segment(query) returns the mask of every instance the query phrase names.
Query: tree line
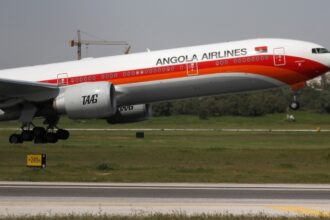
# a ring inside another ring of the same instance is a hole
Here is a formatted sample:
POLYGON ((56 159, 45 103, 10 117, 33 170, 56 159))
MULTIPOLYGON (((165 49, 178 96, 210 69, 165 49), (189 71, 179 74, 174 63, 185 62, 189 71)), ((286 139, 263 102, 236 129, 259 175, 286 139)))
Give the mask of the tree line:
MULTIPOLYGON (((288 111, 289 102, 292 100, 293 94, 290 89, 275 89, 266 91, 253 93, 228 95, 209 97, 197 98, 167 102, 157 103, 153 105, 153 116, 190 115, 197 115, 202 119, 207 119, 208 117, 221 116, 252 116, 250 117, 262 116, 266 114, 279 113, 284 113, 288 111)), ((301 106, 301 110, 306 110, 321 113, 330 113, 330 83, 324 80, 322 84, 314 83, 307 86, 298 92, 298 99, 301 106)))

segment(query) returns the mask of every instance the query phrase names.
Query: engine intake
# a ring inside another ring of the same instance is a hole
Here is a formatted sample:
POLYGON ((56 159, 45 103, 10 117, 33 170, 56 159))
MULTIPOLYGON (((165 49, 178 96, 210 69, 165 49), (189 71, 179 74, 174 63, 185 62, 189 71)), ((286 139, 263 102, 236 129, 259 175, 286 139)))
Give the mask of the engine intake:
POLYGON ((116 108, 115 89, 112 83, 106 82, 88 82, 75 85, 62 87, 61 88, 59 95, 54 99, 53 106, 56 111, 61 114, 67 114, 69 118, 74 119, 85 119, 100 118, 109 117, 116 113, 116 108))

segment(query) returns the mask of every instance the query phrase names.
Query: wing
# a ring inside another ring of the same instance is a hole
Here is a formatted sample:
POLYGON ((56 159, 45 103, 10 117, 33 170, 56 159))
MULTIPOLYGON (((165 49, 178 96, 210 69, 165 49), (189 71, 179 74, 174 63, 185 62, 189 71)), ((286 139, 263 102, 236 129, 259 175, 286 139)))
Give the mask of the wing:
POLYGON ((21 81, 12 80, 4 79, 0 79, 0 102, 19 102, 19 100, 24 101, 40 102, 48 100, 54 98, 58 95, 59 91, 59 87, 56 85, 35 82, 21 81))

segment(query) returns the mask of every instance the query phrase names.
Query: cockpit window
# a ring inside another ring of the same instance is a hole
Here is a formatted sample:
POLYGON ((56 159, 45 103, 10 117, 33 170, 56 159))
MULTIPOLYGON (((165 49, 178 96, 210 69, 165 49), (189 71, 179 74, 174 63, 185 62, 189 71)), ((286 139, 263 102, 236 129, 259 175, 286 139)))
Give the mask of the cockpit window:
POLYGON ((326 48, 313 48, 312 51, 312 53, 317 54, 319 54, 330 53, 326 48))

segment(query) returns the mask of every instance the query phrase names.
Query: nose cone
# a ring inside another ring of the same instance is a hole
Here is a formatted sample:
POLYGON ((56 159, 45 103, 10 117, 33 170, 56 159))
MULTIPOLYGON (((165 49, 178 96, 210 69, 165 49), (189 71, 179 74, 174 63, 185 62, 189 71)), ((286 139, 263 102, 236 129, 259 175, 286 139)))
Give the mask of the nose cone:
POLYGON ((313 64, 310 69, 308 68, 303 71, 308 78, 311 79, 318 77, 330 71, 330 53, 326 53, 328 54, 316 54, 314 55, 312 60, 314 61, 313 64))
POLYGON ((330 53, 325 53, 327 54, 319 54, 317 55, 317 59, 315 61, 319 63, 324 65, 324 67, 320 69, 326 69, 326 71, 324 72, 326 72, 330 71, 330 53))
POLYGON ((318 54, 317 57, 317 61, 324 65, 329 69, 330 69, 330 53, 325 53, 327 54, 318 54))
POLYGON ((325 63, 328 68, 328 72, 330 69, 330 53, 326 54, 325 55, 325 63))

